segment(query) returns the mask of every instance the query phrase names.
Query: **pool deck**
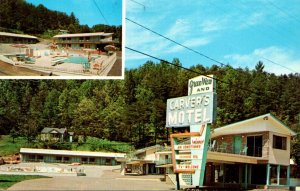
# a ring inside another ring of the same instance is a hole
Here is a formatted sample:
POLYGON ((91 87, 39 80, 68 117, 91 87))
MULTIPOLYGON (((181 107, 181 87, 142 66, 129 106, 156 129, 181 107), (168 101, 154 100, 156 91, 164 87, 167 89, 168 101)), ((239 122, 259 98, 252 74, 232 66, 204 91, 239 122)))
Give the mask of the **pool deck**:
MULTIPOLYGON (((120 51, 117 55, 117 60, 115 55, 113 56, 100 55, 101 57, 97 59, 99 64, 97 68, 92 66, 96 63, 95 60, 90 63, 91 67, 90 69, 85 69, 82 64, 67 63, 62 60, 62 63, 58 62, 57 65, 55 61, 59 61, 61 56, 67 59, 69 55, 75 54, 79 56, 87 56, 86 52, 75 51, 71 50, 66 50, 68 51, 61 50, 53 52, 53 51, 48 55, 42 51, 49 50, 47 45, 43 44, 34 44, 32 45, 28 45, 28 47, 33 49, 37 49, 41 51, 41 57, 34 57, 35 62, 31 62, 27 61, 27 63, 23 62, 16 62, 15 60, 16 65, 12 65, 10 66, 3 62, 0 68, 0 76, 47 76, 51 75, 56 76, 67 76, 65 77, 73 76, 87 78, 95 78, 110 76, 122 76, 122 58, 120 58, 120 51)), ((0 44, 0 54, 8 53, 13 54, 25 54, 25 49, 15 48, 8 44, 0 44)))

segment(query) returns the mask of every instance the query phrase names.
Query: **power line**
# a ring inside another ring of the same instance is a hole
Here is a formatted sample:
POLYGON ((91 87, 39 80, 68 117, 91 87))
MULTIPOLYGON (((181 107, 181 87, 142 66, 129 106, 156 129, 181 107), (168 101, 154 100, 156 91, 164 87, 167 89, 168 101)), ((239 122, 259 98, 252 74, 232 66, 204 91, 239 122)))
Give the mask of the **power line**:
POLYGON ((143 4, 134 0, 129 0, 131 1, 142 6, 143 6, 144 10, 146 9, 146 6, 143 4))
POLYGON ((293 72, 298 73, 298 72, 285 66, 284 66, 273 61, 264 57, 261 57, 264 59, 272 63, 280 66, 289 70, 293 72))
POLYGON ((126 17, 125 19, 145 29, 153 33, 170 41, 176 44, 193 52, 197 54, 210 60, 219 64, 223 67, 225 64, 210 57, 202 53, 200 53, 200 52, 186 46, 178 42, 163 35, 149 28, 134 21, 126 17))
POLYGON ((275 4, 269 0, 267 0, 267 2, 278 10, 283 13, 289 17, 293 18, 293 19, 299 23, 300 23, 300 20, 296 17, 295 16, 290 14, 275 4))
POLYGON ((107 25, 109 25, 108 21, 107 21, 102 12, 100 8, 96 2, 95 0, 93 0, 93 1, 96 6, 98 10, 102 16, 107 25))
MULTIPOLYGON (((167 64, 172 65, 179 68, 186 70, 190 72, 197 73, 195 74, 206 76, 208 78, 210 78, 225 84, 231 85, 230 83, 213 77, 206 75, 191 69, 178 65, 177 65, 165 60, 151 55, 140 51, 129 47, 125 46, 125 48, 132 51, 143 55, 160 61, 167 64)), ((259 92, 258 92, 248 89, 240 87, 238 87, 242 90, 243 90, 253 93, 257 95, 259 95, 259 92)))

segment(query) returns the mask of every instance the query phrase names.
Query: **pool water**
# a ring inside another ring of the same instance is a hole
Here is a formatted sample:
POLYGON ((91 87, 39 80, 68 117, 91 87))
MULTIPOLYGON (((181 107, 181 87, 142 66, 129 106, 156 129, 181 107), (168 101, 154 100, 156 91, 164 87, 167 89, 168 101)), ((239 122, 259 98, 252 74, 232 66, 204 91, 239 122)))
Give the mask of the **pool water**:
POLYGON ((88 62, 88 58, 83 56, 72 56, 63 61, 66 63, 72 63, 79 64, 86 63, 88 62))

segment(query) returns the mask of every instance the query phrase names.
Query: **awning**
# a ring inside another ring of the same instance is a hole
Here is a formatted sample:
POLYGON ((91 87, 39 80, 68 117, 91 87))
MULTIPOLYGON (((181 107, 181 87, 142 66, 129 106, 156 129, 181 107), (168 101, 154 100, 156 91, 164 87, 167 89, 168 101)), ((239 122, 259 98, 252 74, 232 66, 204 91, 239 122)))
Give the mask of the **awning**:
POLYGON ((155 167, 159 168, 164 168, 173 167, 173 164, 166 164, 157 166, 155 167))
POLYGON ((154 161, 150 160, 135 160, 131 161, 125 164, 142 164, 155 163, 154 161))

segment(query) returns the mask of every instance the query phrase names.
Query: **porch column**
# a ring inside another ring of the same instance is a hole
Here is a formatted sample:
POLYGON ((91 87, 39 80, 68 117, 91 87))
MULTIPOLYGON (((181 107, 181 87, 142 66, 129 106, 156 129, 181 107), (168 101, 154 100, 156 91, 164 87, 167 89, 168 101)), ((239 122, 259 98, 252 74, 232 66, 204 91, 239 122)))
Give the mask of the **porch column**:
POLYGON ((180 190, 180 186, 179 173, 176 173, 176 181, 177 185, 176 186, 176 190, 180 190))
POLYGON ((225 167, 225 163, 223 163, 223 178, 222 183, 224 188, 225 184, 225 178, 226 174, 225 171, 226 173, 225 167))
POLYGON ((290 184, 290 165, 288 165, 287 168, 287 186, 291 185, 290 184))
POLYGON ((266 168, 267 172, 267 176, 266 185, 269 186, 270 184, 270 167, 271 169, 269 162, 267 165, 267 170, 266 168))
POLYGON ((280 165, 278 165, 277 168, 277 185, 280 185, 280 165))
POLYGON ((248 185, 248 164, 245 164, 245 189, 247 189, 248 185))

